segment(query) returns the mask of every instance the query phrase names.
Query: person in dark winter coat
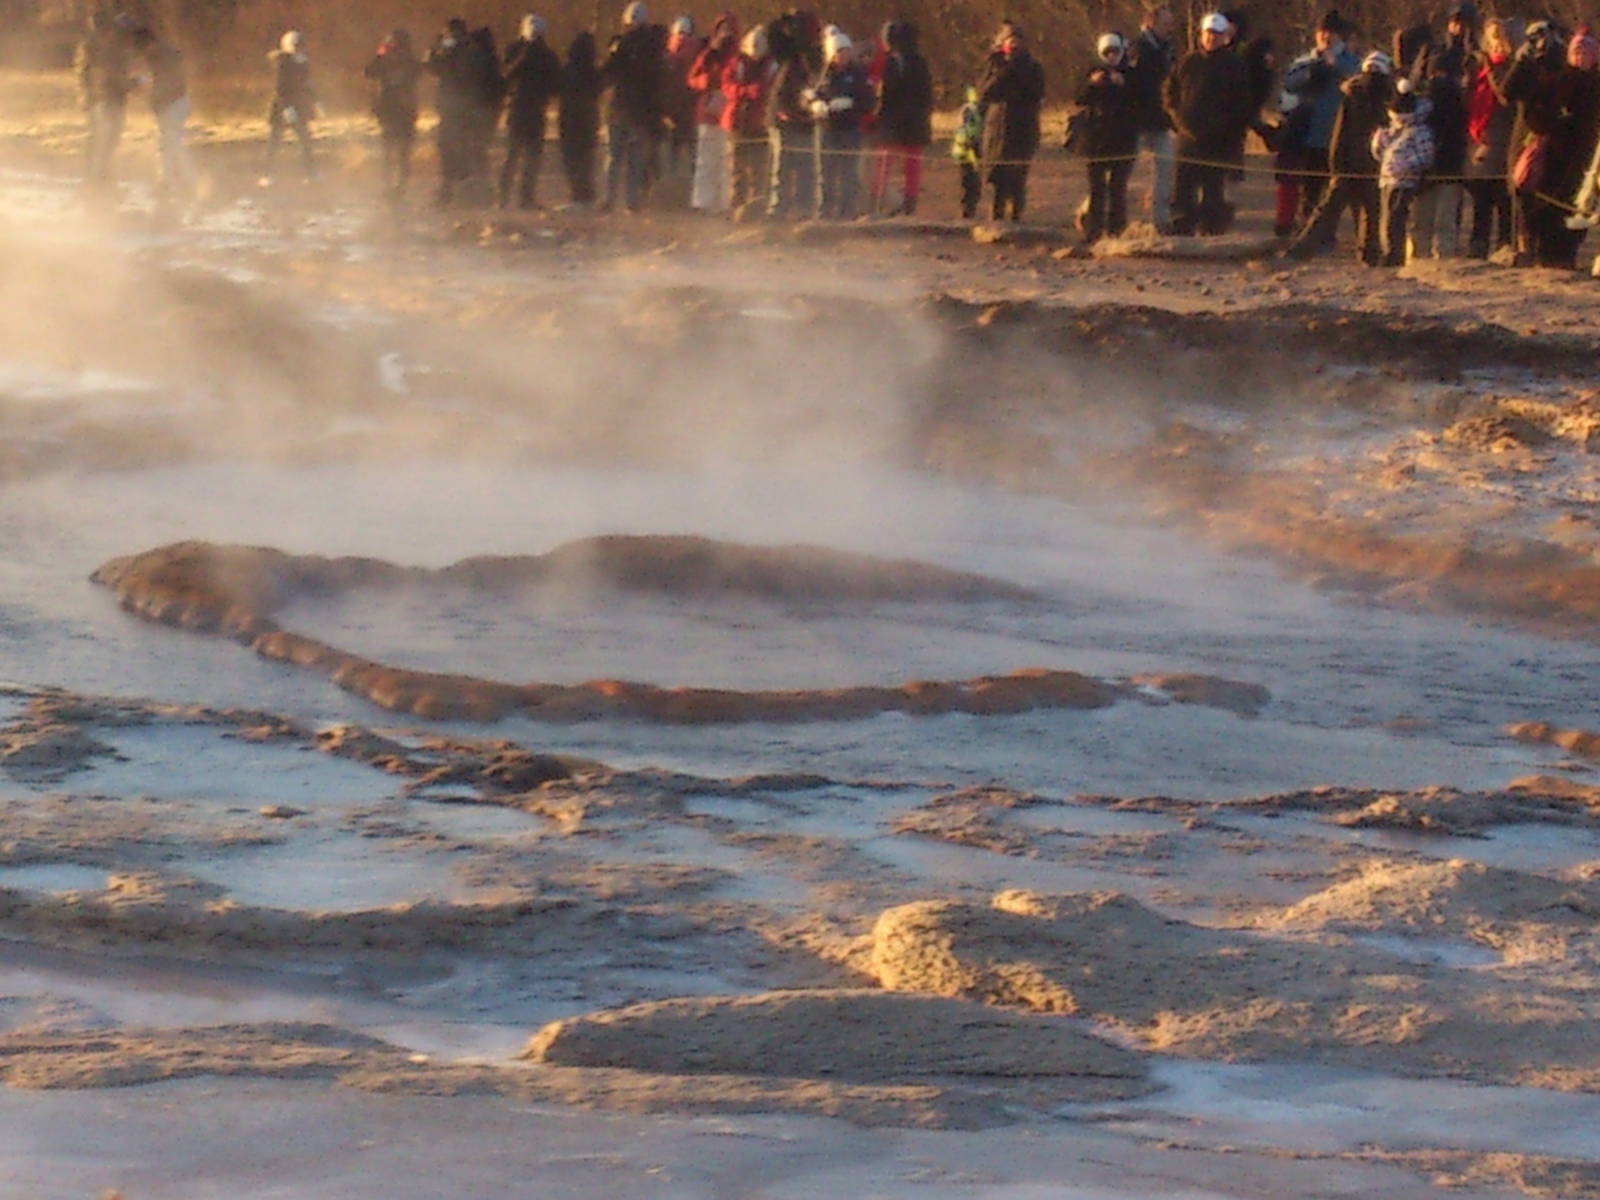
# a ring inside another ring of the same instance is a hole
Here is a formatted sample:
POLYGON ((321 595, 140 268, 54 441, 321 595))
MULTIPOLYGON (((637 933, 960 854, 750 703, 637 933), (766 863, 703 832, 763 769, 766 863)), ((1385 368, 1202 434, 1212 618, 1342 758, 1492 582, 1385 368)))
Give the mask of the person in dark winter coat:
POLYGON ((1123 74, 1138 118, 1138 149, 1152 155, 1152 184, 1149 201, 1151 220, 1159 232, 1169 232, 1171 224, 1171 203, 1174 183, 1173 128, 1162 103, 1164 83, 1174 64, 1173 32, 1175 24, 1171 9, 1165 2, 1145 4, 1141 29, 1129 50, 1123 74))
POLYGON ((472 176, 474 131, 481 105, 482 84, 470 40, 470 32, 464 20, 453 17, 435 42, 425 61, 426 69, 437 78, 436 106, 438 117, 437 136, 440 176, 438 203, 447 205, 454 199, 457 189, 472 176))
POLYGON ((1568 43, 1564 66, 1554 75, 1545 91, 1529 101, 1527 120, 1532 133, 1544 139, 1544 166, 1536 188, 1529 188, 1528 218, 1534 262, 1540 266, 1573 270, 1586 229, 1569 229, 1566 222, 1567 208, 1576 197, 1592 161, 1600 122, 1600 43, 1585 30, 1580 30, 1568 43))
POLYGON ((413 50, 410 34, 405 28, 396 28, 381 42, 363 74, 377 86, 371 108, 379 124, 383 150, 383 171, 385 194, 393 201, 401 200, 408 185, 419 110, 419 84, 422 67, 413 50))
POLYGON ((604 83, 598 67, 596 43, 593 33, 585 31, 576 35, 570 45, 563 69, 558 122, 561 153, 572 203, 585 206, 592 205, 596 199, 595 176, 595 158, 599 139, 600 105, 604 83))
POLYGON ((811 106, 816 125, 819 189, 818 208, 821 218, 849 220, 858 215, 859 156, 863 145, 863 128, 873 111, 875 97, 865 71, 856 61, 854 45, 842 31, 833 30, 823 43, 826 63, 811 90, 811 106))
POLYGON ((499 181, 498 198, 501 207, 509 206, 514 185, 519 206, 525 210, 535 206, 549 104, 561 91, 561 62, 545 40, 545 23, 538 15, 528 14, 522 20, 518 37, 506 48, 504 77, 506 92, 507 132, 506 155, 499 181))
POLYGON ((283 34, 278 48, 267 56, 274 78, 274 93, 269 112, 269 141, 264 182, 270 183, 278 151, 286 131, 293 130, 301 147, 304 174, 310 180, 316 173, 311 122, 318 108, 317 96, 312 83, 309 61, 303 51, 303 37, 299 31, 291 30, 283 34))
POLYGON ((1044 70, 1029 53, 1021 27, 1009 21, 1002 25, 979 90, 983 113, 982 158, 993 193, 992 218, 1020 220, 1026 208, 1026 192, 1029 170, 1040 141, 1040 112, 1045 90, 1044 70))
POLYGON ((885 26, 882 35, 887 51, 878 97, 878 121, 879 149, 873 191, 873 208, 881 212, 890 179, 897 164, 902 170, 902 200, 897 212, 912 215, 918 204, 924 150, 932 141, 933 86, 928 63, 919 50, 917 28, 911 22, 892 21, 885 26))
POLYGON ((1342 85, 1343 100, 1330 137, 1329 158, 1332 182, 1306 225, 1285 253, 1292 258, 1307 258, 1333 246, 1342 212, 1348 207, 1355 214, 1358 258, 1368 266, 1378 265, 1381 255, 1380 196, 1371 144, 1374 133, 1388 122, 1388 105, 1392 95, 1392 61, 1387 54, 1376 50, 1364 58, 1361 71, 1342 85))
POLYGON ((669 29, 662 64, 662 106, 666 125, 667 173, 687 183, 692 176, 695 162, 699 97, 689 81, 689 74, 707 42, 695 35, 693 19, 685 14, 674 19, 669 29))
POLYGON ((1226 198, 1227 162, 1251 121, 1248 69, 1242 58, 1231 50, 1228 40, 1230 24, 1220 13, 1210 13, 1201 20, 1201 48, 1185 57, 1169 76, 1164 91, 1164 104, 1177 132, 1178 169, 1174 203, 1173 232, 1183 235, 1223 233, 1231 223, 1232 213, 1226 198))
POLYGON ((768 28, 769 53, 778 65, 767 98, 766 124, 768 129, 771 173, 767 213, 770 218, 808 219, 815 216, 817 199, 816 158, 814 149, 815 123, 807 93, 821 64, 819 23, 813 13, 804 10, 788 13, 768 28))
POLYGON ((1092 243, 1104 236, 1120 236, 1127 224, 1127 185, 1137 151, 1140 114, 1126 77, 1126 43, 1120 34, 1111 31, 1099 37, 1096 49, 1099 64, 1091 69, 1075 100, 1085 114, 1083 153, 1086 157, 1088 194, 1080 227, 1086 241, 1092 243))
POLYGON ((1508 157, 1513 113, 1505 98, 1505 83, 1514 57, 1507 21, 1495 19, 1485 23, 1481 51, 1471 65, 1466 101, 1468 142, 1465 171, 1473 212, 1468 254, 1481 259, 1512 242, 1510 196, 1507 178, 1509 167, 1508 157))
POLYGON ((663 118, 661 77, 664 48, 660 34, 647 24, 648 13, 643 0, 632 0, 623 11, 621 32, 613 39, 600 72, 611 95, 608 117, 608 151, 603 209, 610 209, 622 200, 631 212, 642 208, 651 178, 651 155, 660 135, 663 118))
POLYGON ((505 82, 501 72, 501 64, 493 32, 487 27, 479 27, 471 32, 468 40, 469 56, 474 83, 474 99, 468 133, 472 177, 487 185, 490 175, 490 152, 499 123, 505 92, 505 82))
MULTIPOLYGON (((1514 112, 1508 158, 1513 175, 1519 159, 1545 131, 1542 127, 1548 123, 1548 102, 1556 80, 1564 68, 1564 51, 1560 32, 1548 21, 1535 21, 1526 28, 1526 40, 1516 54, 1504 83, 1504 95, 1514 112)), ((1554 217, 1537 197, 1540 187, 1511 188, 1513 236, 1516 263, 1530 266, 1539 256, 1544 233, 1550 231, 1554 217)))
POLYGON ((111 166, 125 126, 127 98, 133 87, 130 57, 131 46, 124 30, 120 28, 108 10, 100 9, 91 14, 87 35, 77 48, 74 66, 88 124, 85 184, 91 190, 106 190, 112 185, 111 166))

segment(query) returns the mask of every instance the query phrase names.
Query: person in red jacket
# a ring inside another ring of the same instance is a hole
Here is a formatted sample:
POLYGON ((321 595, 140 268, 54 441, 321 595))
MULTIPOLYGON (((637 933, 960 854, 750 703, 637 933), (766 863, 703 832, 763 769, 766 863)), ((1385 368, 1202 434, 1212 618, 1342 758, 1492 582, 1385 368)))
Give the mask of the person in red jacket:
POLYGON ((729 133, 722 120, 730 104, 723 88, 725 76, 739 55, 737 18, 731 13, 724 13, 715 24, 708 39, 689 69, 686 83, 696 97, 696 148, 694 173, 691 191, 691 208, 704 212, 722 212, 727 208, 730 170, 729 133))

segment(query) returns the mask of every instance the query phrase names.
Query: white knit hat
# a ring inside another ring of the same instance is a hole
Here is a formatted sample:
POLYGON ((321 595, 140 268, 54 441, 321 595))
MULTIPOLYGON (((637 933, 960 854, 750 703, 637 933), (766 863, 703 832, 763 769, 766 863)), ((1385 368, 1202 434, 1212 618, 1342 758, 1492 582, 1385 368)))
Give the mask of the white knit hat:
POLYGON ((1203 33, 1207 32, 1221 34, 1227 34, 1232 28, 1231 23, 1226 16, 1219 12, 1210 12, 1203 17, 1200 23, 1200 29, 1203 33))
POLYGON ((1126 48, 1126 43, 1119 33, 1108 32, 1101 35, 1097 41, 1096 46, 1097 54, 1103 57, 1110 51, 1114 51, 1120 55, 1126 48))
POLYGON ((850 38, 841 30, 833 26, 825 35, 823 45, 825 62, 831 62, 841 53, 852 49, 853 44, 850 38))
POLYGON ((291 55, 298 54, 303 43, 303 36, 299 30, 289 30, 284 33, 280 40, 280 49, 283 53, 291 55))

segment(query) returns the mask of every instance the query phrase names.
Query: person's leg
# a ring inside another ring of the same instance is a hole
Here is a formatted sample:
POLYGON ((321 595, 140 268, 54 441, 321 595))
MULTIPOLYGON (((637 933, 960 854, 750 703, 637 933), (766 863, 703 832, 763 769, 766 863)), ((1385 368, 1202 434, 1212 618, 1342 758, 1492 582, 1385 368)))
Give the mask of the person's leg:
POLYGON ((1436 252, 1439 258, 1452 259, 1461 257, 1461 218, 1463 191, 1461 184, 1454 182, 1445 182, 1438 185, 1440 190, 1436 220, 1436 252))
POLYGON ((1133 165, 1130 159, 1111 164, 1109 171, 1109 190, 1106 232, 1109 236, 1118 237, 1125 232, 1128 221, 1127 191, 1133 165))
POLYGON ((1206 166, 1200 168, 1200 197, 1199 204, 1201 232, 1211 236, 1225 232, 1227 222, 1227 206, 1225 186, 1227 168, 1206 166))
POLYGON ((1171 230, 1173 219, 1173 208, 1176 168, 1172 133, 1168 130, 1141 132, 1139 139, 1139 150, 1150 152, 1152 159, 1152 181, 1148 199, 1151 219, 1158 231, 1165 233, 1171 230))
POLYGON ((1354 199, 1352 205, 1356 214, 1358 255, 1363 263, 1369 266, 1377 266, 1383 259, 1383 241, 1381 199, 1378 184, 1374 179, 1352 181, 1354 199))
POLYGON ((509 207, 512 193, 525 146, 524 140, 512 132, 508 132, 504 162, 499 176, 496 199, 500 208, 509 207))
POLYGON ((721 212, 729 203, 726 154, 726 132, 718 126, 701 124, 697 129, 697 145, 691 193, 691 208, 704 212, 721 212))
POLYGON ((641 126, 634 125, 629 127, 629 145, 627 182, 627 206, 630 211, 639 211, 643 206, 650 184, 657 173, 653 162, 660 147, 649 131, 641 126))
POLYGON ((1475 259, 1483 259, 1488 257, 1492 227, 1493 211, 1488 179, 1473 179, 1466 184, 1466 192, 1471 201, 1472 216, 1468 242, 1468 256, 1475 259))
POLYGON ((915 214, 920 198, 924 153, 923 146, 914 146, 905 148, 904 167, 905 174, 904 197, 902 208, 905 215, 910 216, 915 214))
POLYGON ((1425 184, 1415 192, 1410 204, 1410 260, 1435 257, 1436 234, 1439 206, 1443 188, 1437 184, 1425 184))
POLYGON ((768 203, 768 216, 775 217, 783 215, 785 207, 784 202, 784 190, 786 166, 782 133, 772 128, 769 132, 770 162, 770 179, 768 203))
POLYGON ((623 183, 626 166, 626 126, 620 121, 613 121, 608 127, 603 206, 608 209, 614 207, 623 192, 623 183))
POLYGON ((1032 162, 1018 164, 1014 169, 1015 173, 1012 189, 1011 220, 1022 221, 1026 209, 1028 178, 1032 162))
POLYGON ((1188 162, 1180 162, 1176 165, 1171 231, 1178 236, 1193 236, 1198 224, 1198 208, 1199 168, 1188 162))
POLYGON ((881 146, 873 157, 873 172, 870 190, 870 200, 873 213, 878 214, 882 212, 895 150, 891 145, 886 144, 881 146))
POLYGON ((316 166, 313 148, 313 134, 308 120, 302 113, 294 125, 301 152, 302 168, 307 180, 313 179, 316 175, 316 166))
POLYGON ((992 200, 991 211, 992 219, 997 221, 1004 219, 1004 215, 1009 198, 1009 182, 1008 173, 1011 168, 1004 166, 996 166, 989 170, 989 181, 992 188, 992 200))
POLYGON ((542 132, 525 139, 524 159, 519 190, 519 204, 524 210, 536 207, 538 184, 542 163, 544 140, 542 132))
POLYGON ((1511 202, 1511 193, 1508 183, 1503 179, 1490 180, 1491 198, 1496 218, 1494 240, 1493 246, 1496 250, 1513 245, 1514 238, 1511 202))
POLYGON ((1307 221, 1285 250, 1287 256, 1297 259, 1307 259, 1331 247, 1336 240, 1338 223, 1349 196, 1350 182, 1343 179, 1335 179, 1307 221))
POLYGON ((1302 224, 1308 220, 1320 203, 1330 183, 1328 148, 1309 148, 1305 153, 1304 168, 1312 173, 1303 177, 1300 193, 1297 219, 1302 224))
POLYGON ((836 146, 841 181, 839 218, 853 221, 859 214, 859 199, 863 158, 861 152, 863 143, 860 133, 841 134, 836 146))
POLYGON ((976 214, 982 191, 982 178, 976 166, 964 162, 960 164, 961 214, 963 219, 972 219, 976 214))
POLYGON ((1107 216, 1106 212, 1109 175, 1108 167, 1097 158, 1086 163, 1087 208, 1083 210, 1081 232, 1086 242, 1092 243, 1100 239, 1105 228, 1107 216))
POLYGON ((280 115, 275 110, 269 121, 269 135, 266 153, 264 174, 269 180, 274 174, 285 130, 285 125, 280 115))

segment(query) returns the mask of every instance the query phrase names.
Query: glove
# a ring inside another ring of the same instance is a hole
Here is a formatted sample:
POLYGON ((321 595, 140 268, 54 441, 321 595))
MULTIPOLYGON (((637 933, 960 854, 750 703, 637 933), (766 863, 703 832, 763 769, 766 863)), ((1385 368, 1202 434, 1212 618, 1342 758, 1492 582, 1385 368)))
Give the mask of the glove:
POLYGON ((836 97, 828 102, 826 107, 829 112, 843 112, 853 108, 854 104, 853 98, 847 97, 836 97))
POLYGON ((810 102, 810 110, 815 117, 825 117, 829 111, 829 105, 827 101, 815 99, 810 102))

